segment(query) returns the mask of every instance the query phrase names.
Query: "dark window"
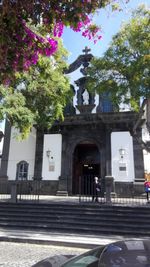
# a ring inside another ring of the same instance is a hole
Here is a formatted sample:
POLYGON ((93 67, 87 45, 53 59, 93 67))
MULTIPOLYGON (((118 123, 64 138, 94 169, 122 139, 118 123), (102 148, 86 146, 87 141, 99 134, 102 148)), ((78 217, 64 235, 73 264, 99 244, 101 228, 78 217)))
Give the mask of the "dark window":
POLYGON ((104 93, 102 99, 102 112, 112 112, 113 111, 113 107, 112 102, 110 96, 110 94, 108 93, 104 93))
POLYGON ((17 166, 17 172, 16 179, 19 180, 27 180, 28 176, 28 163, 26 161, 22 161, 18 163, 17 166))

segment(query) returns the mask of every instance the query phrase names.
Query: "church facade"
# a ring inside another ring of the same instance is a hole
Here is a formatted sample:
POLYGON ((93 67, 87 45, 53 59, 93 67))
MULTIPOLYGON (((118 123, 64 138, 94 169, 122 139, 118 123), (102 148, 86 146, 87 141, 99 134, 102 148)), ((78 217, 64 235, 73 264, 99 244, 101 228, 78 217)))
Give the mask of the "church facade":
MULTIPOLYGON (((80 177, 87 176, 98 176, 104 184, 103 189, 105 192, 105 176, 112 176, 114 179, 115 189, 118 194, 124 194, 134 187, 138 191, 143 189, 144 173, 143 151, 137 141, 132 135, 132 130, 137 119, 137 114, 131 111, 116 111, 113 106, 107 95, 103 95, 91 94, 86 88, 86 69, 92 57, 85 48, 84 54, 80 55, 76 61, 70 65, 69 69, 66 74, 72 73, 78 69, 82 72, 81 76, 71 87, 74 93, 72 104, 68 105, 64 112, 65 117, 63 122, 56 121, 50 130, 43 131, 33 128, 28 139, 20 142, 16 140, 15 135, 16 130, 6 122, 0 177, 9 180, 41 180, 43 194, 60 194, 78 195, 80 190, 80 177)), ((140 127, 137 134, 141 135, 140 127)))

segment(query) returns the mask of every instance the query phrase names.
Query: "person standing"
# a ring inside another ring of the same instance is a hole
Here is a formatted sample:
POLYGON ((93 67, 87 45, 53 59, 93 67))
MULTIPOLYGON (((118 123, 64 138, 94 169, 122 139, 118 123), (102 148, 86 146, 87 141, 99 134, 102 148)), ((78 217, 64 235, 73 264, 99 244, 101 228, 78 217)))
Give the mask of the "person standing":
POLYGON ((98 177, 94 177, 93 188, 92 201, 96 200, 94 201, 97 202, 98 202, 98 197, 101 190, 101 187, 98 177))
POLYGON ((144 182, 144 186, 147 198, 147 201, 149 201, 150 185, 150 181, 148 179, 144 182))

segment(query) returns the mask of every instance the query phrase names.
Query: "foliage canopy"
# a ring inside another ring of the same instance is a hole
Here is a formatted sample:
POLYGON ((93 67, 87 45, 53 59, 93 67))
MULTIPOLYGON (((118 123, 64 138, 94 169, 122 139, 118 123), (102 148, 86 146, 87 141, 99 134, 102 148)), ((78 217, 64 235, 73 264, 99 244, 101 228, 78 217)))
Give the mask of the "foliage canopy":
MULTIPOLYGON (((18 71, 28 70, 30 66, 38 61, 39 55, 45 55, 49 56, 55 53, 58 45, 55 37, 59 37, 62 35, 64 26, 68 26, 75 31, 80 31, 84 37, 86 37, 95 41, 101 38, 98 27, 92 23, 91 15, 98 10, 108 5, 112 5, 112 9, 117 8, 116 1, 112 0, 63 0, 59 1, 53 0, 35 0, 31 1, 29 0, 25 1, 11 0, 2 0, 0 3, 0 83, 9 83, 13 80, 15 72, 18 71), (44 34, 42 35, 33 30, 31 26, 39 24, 42 23, 45 30, 44 34)), ((130 1, 128 0, 120 0, 123 1, 130 1)))
POLYGON ((21 137, 24 138, 28 136, 30 129, 33 125, 41 129, 50 128, 55 119, 63 119, 63 110, 67 102, 70 98, 71 91, 70 90, 70 84, 68 78, 64 74, 64 69, 67 67, 65 59, 67 56, 67 51, 63 47, 60 38, 59 43, 59 47, 57 51, 53 57, 49 58, 42 56, 40 56, 37 64, 29 68, 28 72, 16 73, 16 77, 15 81, 12 86, 8 86, 7 89, 2 84, 0 87, 1 100, 0 113, 1 119, 6 116, 10 123, 12 125, 20 130, 21 137))
POLYGON ((139 106, 139 102, 141 98, 150 98, 150 10, 145 5, 141 5, 138 9, 134 11, 131 20, 127 23, 123 25, 121 29, 113 38, 109 48, 105 53, 103 57, 99 58, 94 58, 89 69, 88 87, 100 93, 108 93, 116 106, 123 102, 131 105, 132 109, 138 110, 139 106))

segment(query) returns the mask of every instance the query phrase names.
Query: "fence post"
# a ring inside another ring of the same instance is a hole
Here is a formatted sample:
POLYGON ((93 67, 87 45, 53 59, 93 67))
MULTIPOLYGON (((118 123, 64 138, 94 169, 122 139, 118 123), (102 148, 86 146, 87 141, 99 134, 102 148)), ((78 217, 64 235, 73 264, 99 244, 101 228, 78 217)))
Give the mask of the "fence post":
POLYGON ((111 203, 111 193, 113 189, 113 185, 114 179, 112 176, 105 176, 105 180, 106 192, 106 203, 111 203))
POLYGON ((11 202, 13 203, 17 203, 17 185, 16 181, 15 181, 11 183, 11 202))

